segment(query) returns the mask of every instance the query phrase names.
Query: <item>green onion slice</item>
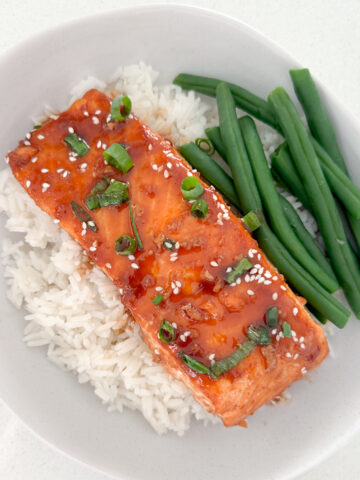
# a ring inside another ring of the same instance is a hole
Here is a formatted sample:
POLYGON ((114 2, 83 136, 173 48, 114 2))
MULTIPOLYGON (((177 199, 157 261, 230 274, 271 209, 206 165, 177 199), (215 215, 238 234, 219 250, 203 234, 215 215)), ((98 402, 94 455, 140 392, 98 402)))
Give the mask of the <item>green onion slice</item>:
POLYGON ((196 145, 204 152, 210 156, 214 154, 215 150, 214 146, 208 138, 204 138, 200 137, 195 140, 196 145))
POLYGON ((132 237, 128 235, 122 235, 116 240, 115 245, 115 252, 119 254, 120 255, 126 256, 130 255, 134 253, 137 247, 137 245, 136 240, 132 237))
POLYGON ((194 176, 191 176, 184 178, 181 185, 181 190, 183 197, 187 200, 195 200, 201 196, 203 194, 204 190, 199 180, 194 176))
POLYGON ((200 200, 196 200, 192 205, 191 210, 191 215, 197 218, 205 218, 208 212, 208 204, 205 200, 201 199, 200 200))
POLYGON ((210 367, 209 372, 212 378, 215 379, 221 375, 227 372, 236 366, 250 354, 257 344, 256 342, 250 339, 247 339, 231 354, 227 357, 223 359, 216 362, 210 367))
POLYGON ((225 281, 230 284, 234 283, 238 277, 239 277, 245 272, 252 268, 253 266, 252 262, 246 257, 244 257, 231 271, 227 273, 225 281))
MULTIPOLYGON (((85 202, 90 211, 101 207, 114 206, 119 205, 129 200, 129 196, 128 191, 129 184, 118 181, 113 181, 103 192, 92 195, 86 198, 85 202)), ((96 189, 100 190, 100 184, 105 185, 104 179, 96 185, 92 191, 96 189)))
POLYGON ((95 232, 98 230, 98 229, 95 223, 92 219, 91 217, 82 206, 77 203, 73 201, 72 200, 71 205, 72 209, 77 218, 83 222, 85 222, 88 228, 95 232))
POLYGON ((282 328, 284 336, 285 337, 290 338, 291 336, 291 327, 287 322, 283 322, 282 324, 282 328))
POLYGON ((152 301, 152 302, 154 305, 158 305, 162 302, 164 298, 163 295, 159 294, 157 294, 152 301))
POLYGON ((79 157, 83 157, 85 155, 89 152, 89 148, 85 141, 83 140, 74 133, 71 134, 64 138, 65 143, 71 148, 71 150, 75 152, 79 157))
POLYGON ((162 245, 163 245, 164 248, 170 251, 174 251, 175 249, 176 242, 170 239, 166 238, 165 238, 162 245))
POLYGON ((106 162, 119 170, 124 173, 128 172, 132 168, 134 164, 131 158, 122 144, 114 143, 103 152, 103 156, 106 162))
POLYGON ((255 327, 251 325, 248 329, 247 334, 248 338, 253 341, 258 345, 269 345, 270 343, 270 337, 268 328, 263 326, 256 328, 255 327))
POLYGON ((210 369, 206 366, 200 362, 199 362, 192 357, 184 353, 181 352, 178 354, 181 360, 190 368, 194 371, 198 373, 204 374, 208 374, 210 373, 210 369))
POLYGON ((174 341, 175 337, 175 330, 173 326, 166 320, 163 320, 160 327, 158 334, 161 341, 167 344, 171 344, 174 341))
POLYGON ((277 328, 278 322, 278 308, 275 306, 268 308, 266 312, 266 323, 269 328, 277 328))
POLYGON ((33 130, 37 130, 41 128, 43 126, 39 124, 40 125, 35 125, 33 126, 33 130))
POLYGON ((137 228, 135 223, 133 211, 131 203, 129 199, 129 203, 130 217, 132 226, 134 234, 136 238, 139 249, 141 250, 143 249, 143 245, 137 228))
POLYGON ((255 212, 253 211, 249 211, 242 219, 246 227, 249 232, 253 232, 254 231, 261 226, 261 223, 259 218, 255 212))
POLYGON ((132 102, 128 96, 118 96, 112 101, 111 108, 111 118, 117 121, 124 121, 129 115, 131 111, 132 106, 132 102))

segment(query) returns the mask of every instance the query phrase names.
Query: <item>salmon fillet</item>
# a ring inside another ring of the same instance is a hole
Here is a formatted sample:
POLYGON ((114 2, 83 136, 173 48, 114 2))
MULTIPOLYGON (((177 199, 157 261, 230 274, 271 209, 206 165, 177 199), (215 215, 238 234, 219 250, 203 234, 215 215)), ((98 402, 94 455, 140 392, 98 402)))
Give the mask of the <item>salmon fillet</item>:
POLYGON ((90 90, 55 120, 49 120, 38 130, 32 131, 8 157, 10 166, 16 178, 40 207, 45 211, 82 246, 89 256, 112 280, 119 289, 121 299, 141 328, 143 336, 157 360, 175 377, 181 380, 208 411, 218 415, 226 426, 239 424, 257 409, 276 396, 323 360, 329 351, 323 331, 312 319, 304 307, 304 300, 293 293, 282 277, 264 255, 239 218, 232 213, 222 198, 214 189, 201 182, 204 189, 203 199, 208 203, 209 210, 205 219, 194 218, 190 213, 191 204, 182 197, 181 182, 188 175, 199 176, 170 144, 131 114, 124 122, 113 121, 110 116, 111 99, 97 90, 90 90), (97 228, 95 232, 76 217, 70 203, 75 201, 86 210, 85 200, 92 188, 105 176, 128 183, 134 218, 143 246, 130 257, 117 254, 114 249, 117 238, 124 234, 134 236, 129 210, 129 202, 88 211, 97 228), (214 379, 208 373, 198 373, 185 364, 179 353, 186 354, 207 367, 214 362, 227 357, 246 340, 249 326, 265 326, 266 310, 274 305, 278 308, 279 325, 270 331, 270 345, 257 345, 248 356, 230 370, 214 379), (104 162, 103 151, 113 143, 124 144, 135 166, 125 174, 104 162), (245 256, 253 263, 253 268, 231 285, 225 281, 227 272, 245 256), (89 152, 81 158, 75 155, 64 141, 70 131, 88 143, 89 152), (175 337, 170 345, 159 339, 159 329, 164 319, 173 325, 175 337), (291 326, 291 337, 284 336, 282 326, 285 321, 291 326), (163 301, 157 306, 152 301, 157 294, 163 295, 163 301), (164 247, 164 239, 170 241, 172 251, 164 247))

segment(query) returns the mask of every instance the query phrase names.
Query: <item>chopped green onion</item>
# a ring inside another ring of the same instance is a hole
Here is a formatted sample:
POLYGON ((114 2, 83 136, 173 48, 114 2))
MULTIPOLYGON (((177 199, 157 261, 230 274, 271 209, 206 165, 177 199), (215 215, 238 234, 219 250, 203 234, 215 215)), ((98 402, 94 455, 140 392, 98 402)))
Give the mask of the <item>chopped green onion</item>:
MULTIPOLYGON (((251 353, 254 348, 255 348, 256 344, 253 340, 247 339, 231 354, 227 357, 214 363, 210 368, 210 372, 211 377, 215 379, 230 370, 236 366, 251 353)), ((208 373, 207 371, 202 373, 208 373)))
POLYGON ((135 252, 137 245, 136 240, 132 237, 128 235, 122 235, 116 240, 115 247, 115 252, 121 255, 127 256, 132 254, 135 252))
POLYGON ((198 373, 206 374, 210 373, 210 369, 206 366, 200 362, 199 362, 192 357, 188 355, 181 352, 181 353, 178 354, 181 360, 190 368, 194 371, 198 373))
POLYGON ((245 257, 226 275, 226 282, 230 284, 234 283, 238 277, 240 277, 243 273, 247 271, 251 268, 253 267, 253 265, 249 259, 245 257))
POLYGON ((208 212, 208 204, 205 200, 201 199, 200 200, 196 200, 192 205, 191 210, 191 215, 197 218, 205 218, 208 212))
POLYGON ((85 141, 83 140, 74 133, 71 134, 64 138, 65 143, 80 157, 82 157, 89 152, 89 148, 85 141))
POLYGON ((270 340, 269 331, 267 327, 263 327, 263 326, 256 328, 255 327, 251 325, 248 329, 247 334, 248 338, 256 343, 256 344, 261 345, 268 345, 270 344, 270 340))
POLYGON ((157 294, 152 301, 152 302, 154 305, 158 305, 162 302, 164 298, 163 295, 159 294, 157 294))
POLYGON ((173 326, 166 320, 163 320, 163 321, 160 327, 158 334, 161 341, 167 344, 171 344, 174 340, 175 338, 175 330, 173 326))
POLYGON ((127 201, 129 198, 128 190, 129 184, 118 181, 115 181, 109 185, 103 193, 97 193, 96 195, 87 197, 85 201, 86 204, 89 209, 92 210, 102 207, 113 206, 119 205, 127 201))
POLYGON ((200 137, 195 140, 195 144, 204 152, 210 156, 214 154, 215 150, 214 146, 208 138, 202 138, 200 137))
POLYGON ((278 308, 275 306, 268 308, 266 312, 266 323, 269 328, 277 328, 278 320, 278 308))
POLYGON ((129 115, 131 111, 132 106, 132 102, 128 96, 119 97, 121 96, 115 98, 112 102, 111 107, 111 118, 117 121, 124 121, 129 115))
POLYGON ((287 322, 283 322, 282 324, 282 328, 284 336, 285 337, 290 338, 291 336, 291 327, 287 322))
POLYGON ((195 200, 203 194, 204 190, 199 180, 194 176, 190 176, 183 179, 181 186, 181 190, 183 197, 187 200, 195 200))
POLYGON ((168 250, 170 251, 174 251, 175 249, 176 242, 170 239, 166 238, 165 238, 163 242, 163 247, 168 250))
POLYGON ((82 206, 77 203, 73 201, 72 200, 71 205, 72 209, 77 218, 82 222, 86 223, 87 227, 93 231, 96 232, 98 229, 95 223, 92 219, 91 217, 82 206))
POLYGON ((41 128, 43 126, 41 125, 34 125, 33 128, 33 130, 36 130, 41 128))
POLYGON ((133 230, 134 233, 138 244, 139 249, 141 250, 143 249, 143 245, 138 231, 135 223, 133 211, 132 206, 130 200, 129 201, 129 206, 131 222, 133 230))
POLYGON ((106 176, 105 176, 98 182, 97 182, 90 192, 88 197, 86 198, 85 202, 90 211, 96 208, 99 208, 99 203, 96 198, 96 194, 101 193, 103 193, 110 184, 110 178, 106 176))
POLYGON ((254 211, 249 211, 242 219, 248 231, 252 232, 254 231, 261 226, 261 223, 257 215, 254 211))
POLYGON ((132 160, 126 150, 122 145, 117 143, 114 143, 103 152, 103 156, 106 162, 119 170, 124 173, 128 172, 134 165, 132 160))

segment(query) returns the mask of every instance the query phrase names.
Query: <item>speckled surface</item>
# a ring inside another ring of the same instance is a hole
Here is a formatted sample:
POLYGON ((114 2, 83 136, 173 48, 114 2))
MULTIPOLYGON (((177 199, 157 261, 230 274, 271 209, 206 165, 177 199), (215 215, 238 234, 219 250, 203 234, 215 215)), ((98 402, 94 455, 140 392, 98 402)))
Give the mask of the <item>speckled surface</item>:
MULTIPOLYGON (((360 64, 358 59, 360 4, 357 0, 347 0, 346 5, 340 0, 297 0, 296 2, 287 0, 251 0, 196 0, 181 3, 210 7, 235 16, 261 31, 283 46, 302 63, 310 68, 343 102, 356 116, 360 116, 360 92, 358 88, 360 77, 360 64)), ((110 478, 94 471, 53 450, 37 438, 0 402, 0 478, 8 480, 66 480, 104 480, 110 478)), ((70 0, 56 0, 20 1, 3 0, 0 4, 0 53, 36 32, 68 20, 125 6, 153 3, 145 0, 78 0, 74 2, 70 0)), ((360 478, 360 464, 358 457, 360 446, 360 434, 347 447, 341 450, 324 464, 301 476, 298 480, 354 480, 360 478)), ((176 3, 170 1, 162 3, 176 3)))

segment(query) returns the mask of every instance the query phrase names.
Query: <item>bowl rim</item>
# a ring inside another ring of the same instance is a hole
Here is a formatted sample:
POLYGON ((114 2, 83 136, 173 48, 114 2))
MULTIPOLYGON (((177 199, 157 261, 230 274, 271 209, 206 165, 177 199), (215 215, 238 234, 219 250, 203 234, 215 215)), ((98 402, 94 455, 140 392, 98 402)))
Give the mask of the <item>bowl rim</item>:
MULTIPOLYGON (((61 22, 56 25, 47 27, 19 41, 0 54, 0 70, 4 63, 13 57, 21 54, 22 49, 45 39, 50 35, 56 35, 65 30, 83 26, 84 24, 91 23, 100 18, 104 19, 115 14, 120 15, 124 13, 140 13, 145 10, 166 12, 170 10, 173 15, 175 10, 189 12, 215 18, 222 18, 234 27, 242 29, 249 37, 254 38, 263 45, 270 47, 275 51, 277 56, 281 57, 287 62, 293 64, 294 68, 304 68, 282 45, 265 34, 260 30, 237 18, 214 8, 178 3, 166 3, 156 2, 123 7, 112 8, 103 12, 89 14, 61 22)), ((360 421, 354 423, 352 427, 344 433, 325 451, 319 454, 303 466, 296 467, 290 475, 280 476, 276 480, 293 480, 308 472, 318 465, 322 464, 333 454, 348 444, 353 437, 360 431, 360 421)), ((67 449, 59 447, 56 443, 53 443, 34 428, 29 421, 11 407, 4 398, 0 398, 6 406, 34 436, 50 447, 54 451, 98 473, 102 473, 115 480, 120 478, 102 470, 99 466, 89 463, 83 459, 72 455, 67 449)), ((335 107, 343 112, 360 133, 360 121, 349 108, 341 104, 340 99, 316 76, 311 74, 320 91, 330 98, 335 107)))

